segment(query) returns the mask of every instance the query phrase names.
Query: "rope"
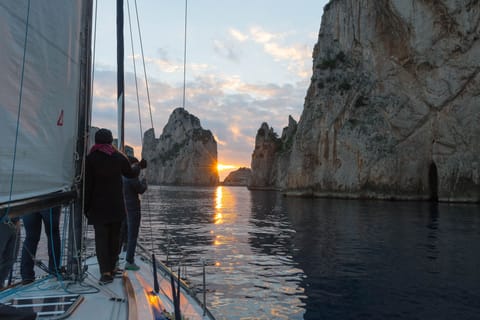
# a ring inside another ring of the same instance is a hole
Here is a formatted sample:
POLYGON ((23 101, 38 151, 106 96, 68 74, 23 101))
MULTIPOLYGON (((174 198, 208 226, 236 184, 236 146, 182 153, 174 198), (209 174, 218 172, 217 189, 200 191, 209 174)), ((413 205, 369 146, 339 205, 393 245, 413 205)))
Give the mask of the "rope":
MULTIPOLYGON (((143 64, 144 73, 146 90, 149 109, 150 118, 151 124, 151 128, 154 128, 151 104, 150 96, 149 92, 149 88, 146 69, 145 64, 144 54, 142 37, 141 34, 141 30, 139 21, 139 17, 137 5, 137 1, 135 0, 134 2, 135 6, 137 22, 137 26, 141 51, 141 53, 143 64)), ((143 143, 143 135, 142 137, 142 145, 143 143)))
MULTIPOLYGON (((184 44, 183 67, 183 92, 182 107, 185 108, 186 102, 186 72, 187 50, 187 32, 188 10, 188 0, 185 0, 184 21, 184 44)), ((170 244, 172 241, 180 254, 181 258, 176 261, 180 264, 185 261, 185 255, 181 247, 170 234, 167 226, 163 227, 164 232, 167 236, 168 240, 167 249, 166 247, 167 255, 167 264, 169 259, 169 254, 170 244)))
POLYGON ((186 90, 186 51, 187 41, 187 14, 188 0, 185 0, 185 14, 184 23, 185 21, 184 28, 184 48, 183 75, 183 94, 182 107, 185 108, 186 90))
POLYGON ((142 144, 143 146, 142 133, 143 131, 141 118, 140 105, 139 92, 138 88, 137 75, 135 58, 135 54, 133 41, 132 26, 131 21, 130 8, 129 1, 127 0, 127 8, 130 34, 132 57, 134 72, 135 84, 136 92, 137 106, 139 123, 140 131, 140 136, 142 144))
MULTIPOLYGON (((136 65, 135 60, 135 54, 133 40, 133 36, 131 18, 129 1, 127 0, 128 16, 132 52, 135 82, 136 90, 137 106, 139 122, 140 130, 140 139, 143 147, 143 131, 141 117, 140 102, 138 90, 137 75, 136 65)), ((141 33, 139 21, 138 10, 136 0, 135 1, 135 11, 138 29, 138 34, 140 41, 141 49, 141 53, 143 64, 146 88, 149 107, 151 124, 153 129, 153 119, 152 117, 150 100, 148 84, 146 72, 144 55, 142 42, 141 39, 141 33)), ((150 239, 153 239, 153 230, 151 222, 151 217, 152 216, 148 215, 149 221, 150 239)), ((147 201, 147 209, 150 205, 149 197, 147 196, 148 192, 145 197, 147 201)), ((150 241, 151 245, 151 251, 154 252, 153 241, 150 241)))
POLYGON ((150 198, 148 195, 149 194, 148 189, 146 195, 145 193, 145 198, 147 203, 146 210, 144 210, 148 212, 147 218, 148 216, 148 222, 150 234, 150 245, 151 253, 155 253, 153 243, 153 230, 151 212, 150 207, 151 209, 150 198))
MULTIPOLYGON (((131 42, 132 57, 134 71, 136 91, 137 105, 140 128, 140 139, 143 146, 143 131, 141 117, 139 93, 137 78, 137 73, 135 57, 135 51, 134 47, 132 25, 129 0, 127 0, 128 18, 131 42)), ((145 57, 143 48, 143 44, 138 10, 137 1, 134 0, 135 10, 140 47, 145 81, 151 125, 153 129, 153 119, 147 74, 146 70, 145 57)), ((184 43, 183 88, 183 100, 182 104, 185 108, 186 98, 186 66, 187 36, 188 0, 185 0, 185 17, 184 43)), ((148 226, 150 233, 150 249, 151 253, 155 253, 155 250, 153 240, 153 229, 152 218, 151 201, 148 190, 144 197, 146 204, 142 211, 147 212, 148 226)), ((164 226, 164 232, 167 236, 170 244, 171 241, 176 248, 176 251, 180 253, 180 258, 176 262, 180 264, 185 262, 185 255, 182 249, 171 235, 166 226, 164 226)), ((185 270, 184 274, 186 274, 186 265, 185 270)), ((167 255, 167 261, 168 259, 168 253, 167 255)))
MULTIPOLYGON (((98 8, 98 1, 95 1, 95 10, 94 29, 93 36, 92 61, 92 65, 95 66, 96 52, 96 42, 97 28, 98 8)), ((95 69, 93 66, 92 71, 91 90, 90 92, 93 93, 94 84, 95 74, 95 69)), ((87 131, 85 130, 84 132, 86 133, 87 131)))
MULTIPOLYGON (((58 264, 61 260, 61 250, 60 253, 60 260, 58 263, 56 260, 56 254, 53 236, 53 215, 52 208, 50 208, 49 211, 49 215, 50 223, 49 221, 50 237, 50 242, 53 261, 54 266, 57 277, 60 277, 59 271, 58 264)), ((60 250, 60 248, 57 248, 57 250, 60 250)))
MULTIPOLYGON (((94 86, 94 82, 96 54, 96 38, 97 32, 98 10, 98 2, 99 1, 95 0, 95 14, 93 35, 92 70, 92 76, 91 89, 90 93, 93 98, 94 86)), ((81 170, 81 177, 85 177, 85 168, 88 145, 88 138, 87 134, 88 130, 87 126, 89 121, 86 121, 84 131, 84 149, 81 170)), ((76 252, 75 253, 76 258, 80 255, 82 258, 83 265, 78 265, 78 275, 80 275, 82 271, 82 267, 85 271, 86 267, 86 258, 87 254, 85 248, 83 251, 82 248, 80 253, 76 252)), ((84 226, 82 229, 82 243, 86 242, 88 231, 88 225, 85 216, 82 216, 82 226, 84 226)), ((85 209, 85 196, 81 196, 82 202, 81 208, 85 209)), ((82 195, 86 194, 86 189, 85 183, 82 183, 82 195)), ((79 248, 77 244, 76 240, 78 239, 74 238, 74 247, 79 248)))
POLYGON ((10 210, 10 204, 12 197, 16 158, 18 141, 19 130, 20 122, 20 117, 22 104, 23 90, 24 77, 25 71, 25 67, 27 48, 27 43, 29 27, 30 7, 31 1, 29 0, 28 3, 27 8, 26 27, 24 40, 21 75, 20 82, 19 98, 18 109, 16 127, 16 131, 14 147, 12 168, 11 172, 10 185, 8 205, 7 208, 0 218, 0 223, 9 220, 8 214, 10 210))

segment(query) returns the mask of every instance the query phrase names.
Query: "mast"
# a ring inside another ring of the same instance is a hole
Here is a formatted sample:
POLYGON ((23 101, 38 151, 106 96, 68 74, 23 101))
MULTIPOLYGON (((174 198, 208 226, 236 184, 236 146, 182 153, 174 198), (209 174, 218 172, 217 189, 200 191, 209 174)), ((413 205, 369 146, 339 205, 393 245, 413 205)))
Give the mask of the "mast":
POLYGON ((84 192, 83 166, 87 149, 87 137, 86 133, 89 131, 91 115, 91 106, 92 56, 91 52, 92 38, 92 30, 93 0, 85 1, 82 14, 81 41, 81 62, 79 103, 78 128, 76 147, 77 154, 79 155, 75 162, 75 177, 82 177, 76 186, 78 193, 78 197, 71 205, 72 210, 69 219, 69 233, 67 249, 68 260, 67 261, 67 270, 68 274, 72 274, 77 279, 81 278, 82 270, 82 243, 84 192))
POLYGON ((124 36, 123 32, 124 24, 123 0, 117 0, 117 106, 118 118, 118 145, 119 150, 124 151, 124 123, 125 113, 124 90, 124 36))

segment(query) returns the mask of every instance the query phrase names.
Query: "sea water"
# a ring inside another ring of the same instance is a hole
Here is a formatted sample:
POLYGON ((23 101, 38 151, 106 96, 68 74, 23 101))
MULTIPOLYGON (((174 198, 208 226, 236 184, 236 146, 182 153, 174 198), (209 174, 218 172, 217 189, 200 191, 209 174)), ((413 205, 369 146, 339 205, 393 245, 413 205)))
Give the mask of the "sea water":
POLYGON ((426 202, 396 202, 297 198, 283 197, 279 192, 251 191, 242 187, 218 187, 206 188, 149 186, 149 190, 142 197, 142 225, 140 241, 161 259, 186 276, 202 298, 202 265, 206 265, 207 306, 218 319, 480 319, 480 206, 463 204, 434 204, 426 202))

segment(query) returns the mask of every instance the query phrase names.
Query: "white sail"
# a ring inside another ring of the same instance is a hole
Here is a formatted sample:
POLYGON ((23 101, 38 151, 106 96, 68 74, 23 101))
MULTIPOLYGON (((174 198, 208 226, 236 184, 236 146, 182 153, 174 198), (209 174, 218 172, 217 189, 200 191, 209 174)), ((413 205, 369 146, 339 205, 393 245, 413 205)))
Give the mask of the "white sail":
POLYGON ((59 0, 37 1, 16 0, 0 2, 0 203, 22 199, 68 189, 72 186, 74 178, 74 161, 76 145, 80 82, 80 36, 82 0, 59 0))

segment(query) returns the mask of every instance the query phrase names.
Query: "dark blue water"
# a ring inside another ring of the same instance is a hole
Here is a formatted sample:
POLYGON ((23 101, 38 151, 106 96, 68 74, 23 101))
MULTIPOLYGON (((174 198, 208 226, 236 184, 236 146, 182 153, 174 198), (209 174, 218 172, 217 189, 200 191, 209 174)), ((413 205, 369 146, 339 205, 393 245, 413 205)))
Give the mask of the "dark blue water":
POLYGON ((455 204, 432 204, 424 202, 398 202, 287 198, 276 192, 252 191, 237 187, 199 188, 151 187, 143 199, 142 243, 155 250, 161 259, 175 265, 181 263, 193 286, 198 288, 202 280, 201 270, 202 260, 207 264, 207 304, 218 319, 480 319, 480 206, 455 204))

